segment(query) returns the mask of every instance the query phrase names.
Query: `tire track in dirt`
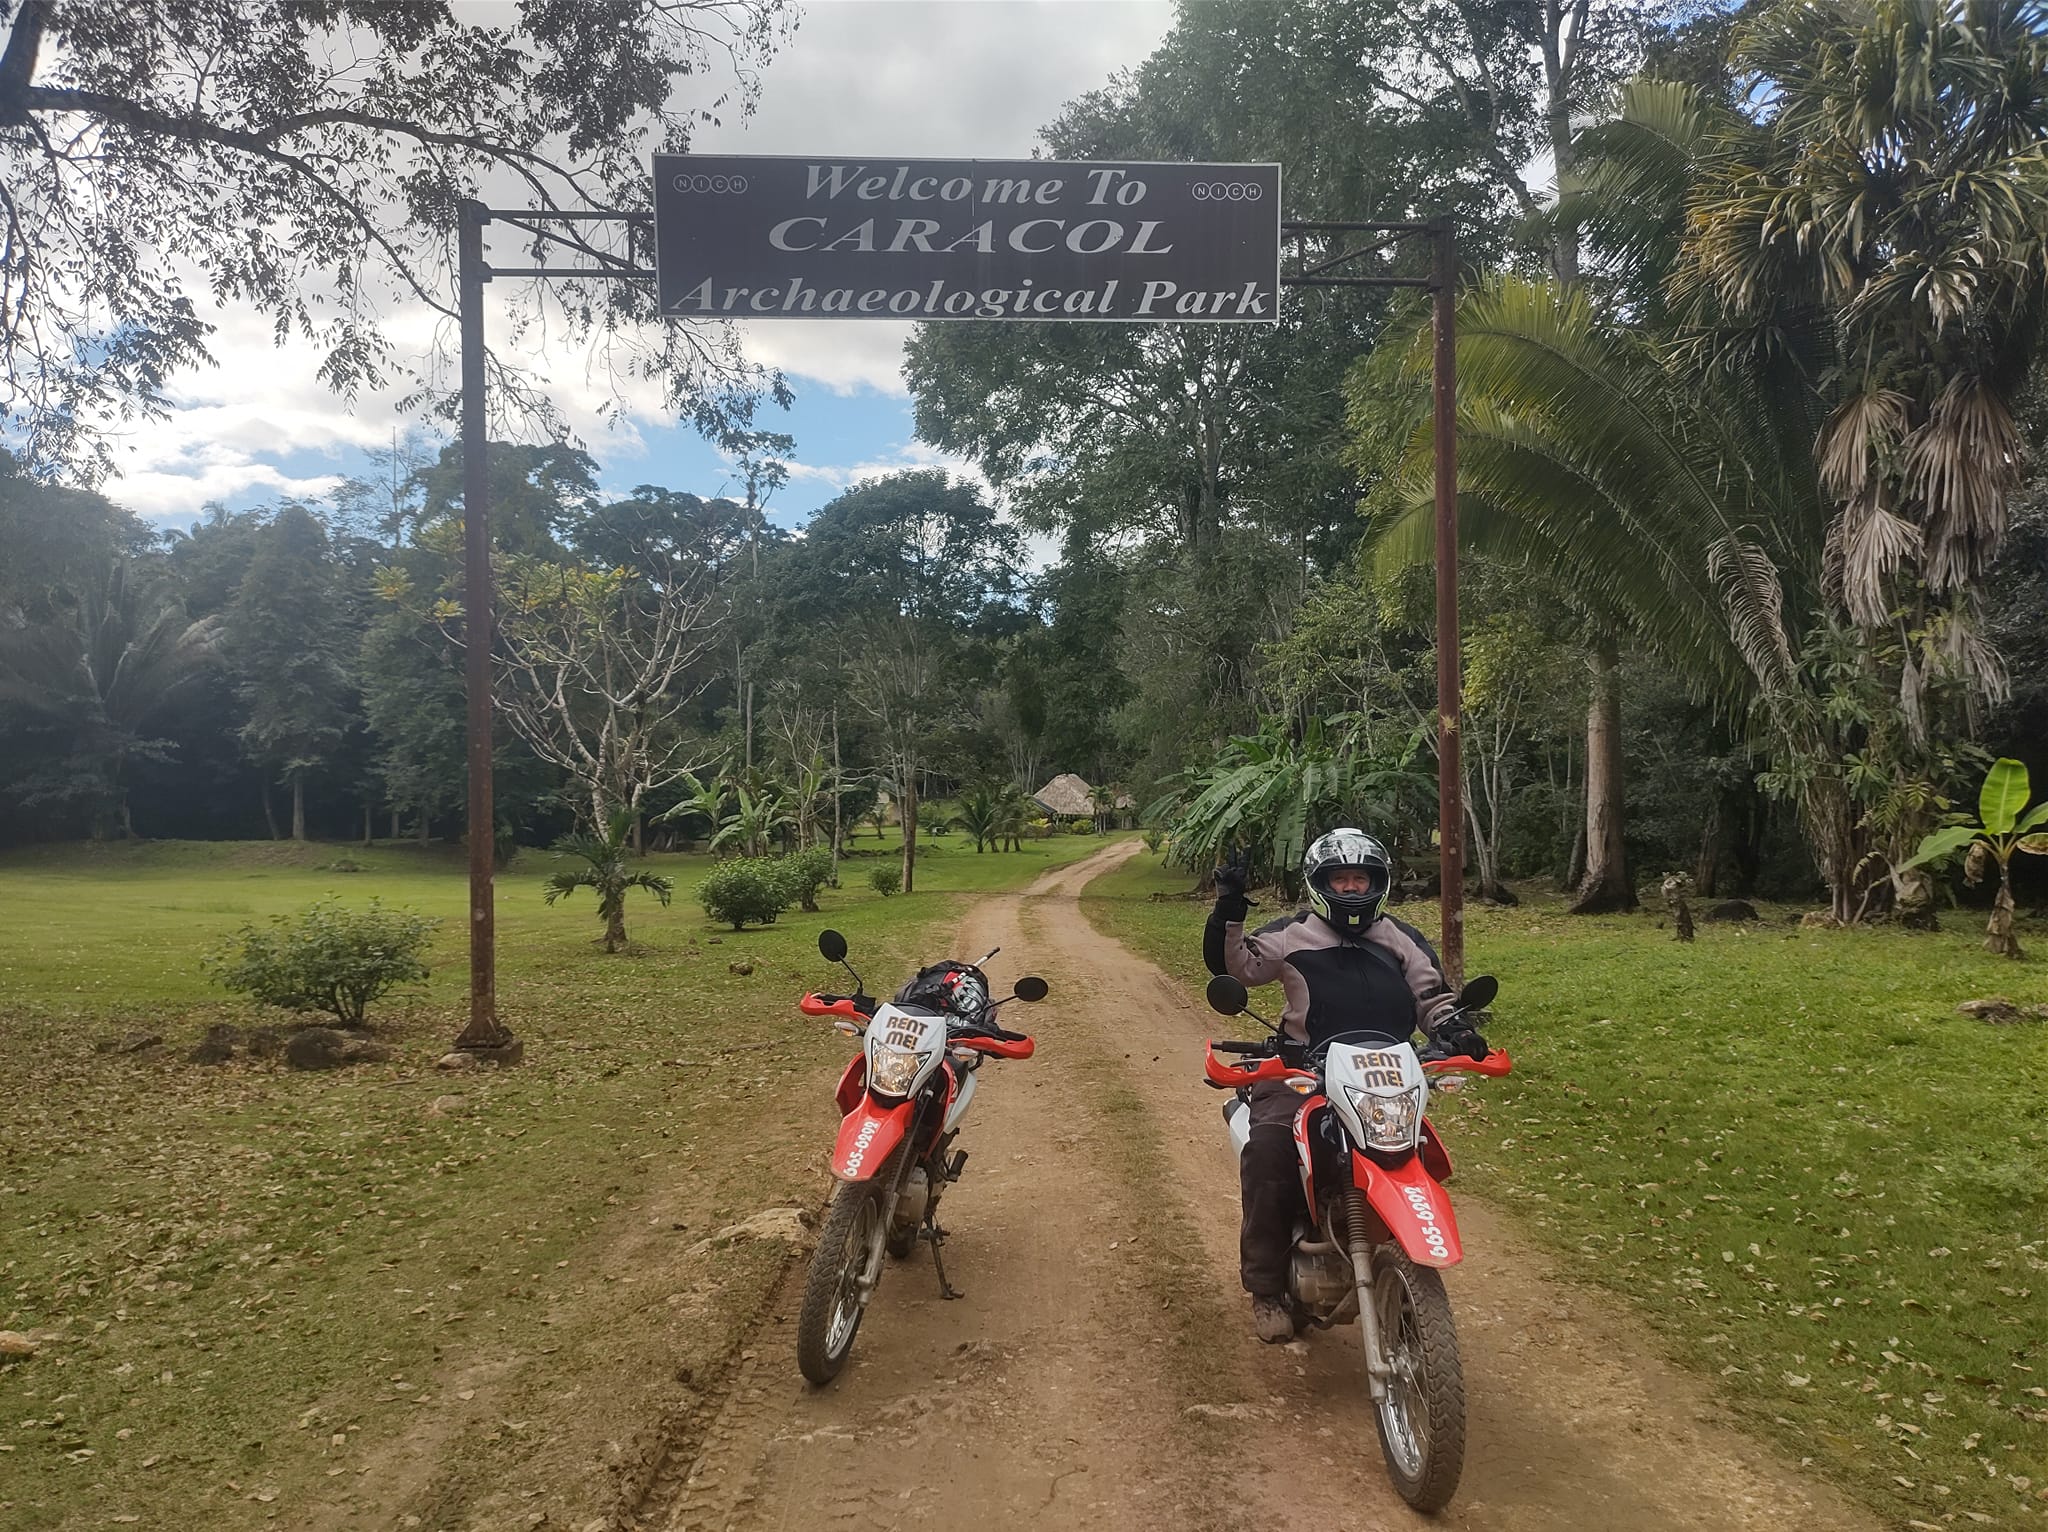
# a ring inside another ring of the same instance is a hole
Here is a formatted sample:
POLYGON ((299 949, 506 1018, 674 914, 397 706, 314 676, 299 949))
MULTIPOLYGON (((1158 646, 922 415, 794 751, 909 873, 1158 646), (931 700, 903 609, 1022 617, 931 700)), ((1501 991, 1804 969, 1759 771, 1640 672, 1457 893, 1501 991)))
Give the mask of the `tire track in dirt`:
POLYGON ((1651 1339, 1610 1301, 1556 1280, 1542 1256, 1469 1197, 1458 1205, 1468 1260, 1448 1278, 1462 1342, 1469 1409, 1467 1468, 1457 1500, 1433 1522, 1411 1514, 1385 1483, 1354 1328, 1275 1349, 1252 1340, 1236 1278, 1236 1178, 1214 1093, 1199 1083, 1203 1042, 1219 1028, 1176 981, 1095 929, 1077 903, 1087 883, 1137 849, 1126 842, 972 909, 952 950, 1004 949, 994 980, 1043 972, 1055 990, 1027 1019, 1042 1044, 1034 1061, 989 1069, 961 1139, 971 1163, 943 1206, 949 1272, 967 1299, 942 1303, 925 1254, 891 1266, 840 1380, 822 1391, 804 1385, 793 1362, 801 1263, 784 1282, 688 1472, 639 1525, 684 1530, 873 1526, 1411 1529, 1753 1532, 1795 1524, 1821 1532, 1870 1532, 1875 1522, 1732 1426, 1700 1381, 1657 1359, 1651 1339))
MULTIPOLYGON (((1556 1279, 1547 1261, 1490 1209, 1466 1197, 1456 1203, 1467 1260, 1446 1276, 1459 1331, 1468 1405, 1467 1462, 1457 1499, 1435 1519, 1418 1518, 1395 1498, 1384 1479, 1356 1327, 1320 1333, 1281 1349, 1251 1339, 1245 1309, 1216 1347, 1235 1352, 1266 1397, 1241 1401, 1255 1425, 1238 1424, 1242 1450, 1270 1464, 1287 1455, 1270 1450, 1275 1429, 1305 1449, 1287 1469, 1265 1473, 1262 1502, 1287 1508, 1278 1525, 1470 1528, 1476 1532, 1682 1529, 1686 1532, 1755 1532, 1795 1525, 1832 1532, 1865 1532, 1877 1524, 1826 1482, 1806 1476, 1733 1426, 1701 1382, 1658 1358, 1651 1338, 1611 1301, 1556 1279)), ((1095 929, 1075 902, 1088 880, 1114 863, 1097 858, 1054 880, 1033 910, 1035 934, 1090 989, 1095 1015, 1143 1017, 1150 1030, 1147 1065, 1131 1074, 1182 1185, 1217 1281, 1242 1305, 1236 1278, 1237 1209, 1235 1163, 1220 1121, 1219 1094, 1200 1084, 1205 1040, 1229 1029, 1165 973, 1095 929)), ((1457 1150, 1455 1116, 1444 1123, 1453 1158, 1457 1150)), ((1189 941, 1200 937, 1191 911, 1189 941)))
MULTIPOLYGON (((1014 1021, 1042 1039, 1036 1060, 988 1064, 960 1139, 970 1164, 942 1203, 947 1271, 964 1299, 941 1301, 927 1250, 889 1265, 842 1376, 826 1389, 810 1389, 795 1370, 794 1333, 805 1268, 796 1264, 743 1355, 732 1391, 665 1505, 644 1508, 640 1525, 690 1532, 698 1529, 916 1525, 1157 1528, 1203 1526, 1196 1504, 1148 1471, 1149 1452, 1176 1432, 1175 1404, 1143 1340, 1159 1323, 1117 1250, 1129 1236, 1117 1180, 1095 1158, 1088 1108, 1073 1101, 1058 1039, 1088 1001, 1067 989, 1014 1021)), ((961 956, 1003 947, 990 969, 995 986, 1038 968, 1020 914, 1053 880, 1045 878, 1021 895, 989 896, 971 909, 949 951, 961 956)), ((890 973, 940 954, 870 953, 862 966, 890 973)))

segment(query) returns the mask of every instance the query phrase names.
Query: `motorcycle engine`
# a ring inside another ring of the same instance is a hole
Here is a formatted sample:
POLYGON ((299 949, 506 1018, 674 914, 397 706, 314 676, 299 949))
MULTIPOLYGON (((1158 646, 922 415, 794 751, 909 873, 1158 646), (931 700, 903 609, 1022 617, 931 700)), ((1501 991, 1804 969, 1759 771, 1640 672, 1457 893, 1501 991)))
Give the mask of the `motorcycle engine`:
POLYGON ((1349 1257, 1338 1251, 1316 1253, 1303 1251, 1297 1247, 1292 1254, 1290 1285, 1292 1296, 1305 1307, 1317 1311, 1328 1311, 1342 1302, 1355 1283, 1349 1257))
POLYGON ((923 1165, 916 1165, 910 1170, 893 1213, 890 1233, 900 1238, 914 1230, 923 1222, 931 1199, 931 1187, 927 1171, 923 1165))

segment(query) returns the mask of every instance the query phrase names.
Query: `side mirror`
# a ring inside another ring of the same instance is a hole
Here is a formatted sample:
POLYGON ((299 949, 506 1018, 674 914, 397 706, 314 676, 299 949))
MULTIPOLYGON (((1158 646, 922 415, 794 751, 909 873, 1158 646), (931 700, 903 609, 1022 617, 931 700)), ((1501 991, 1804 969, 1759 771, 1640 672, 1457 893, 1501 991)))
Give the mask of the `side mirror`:
POLYGON ((1248 991, 1243 983, 1231 975, 1223 974, 1212 978, 1206 989, 1206 998, 1212 1009, 1226 1016, 1235 1016, 1245 1011, 1249 1001, 1248 991))
POLYGON ((1458 1000, 1459 1008, 1463 1010, 1484 1010, 1493 1003, 1499 992, 1499 984, 1496 978, 1490 975, 1479 975, 1468 982, 1458 1000))
POLYGON ((1029 1003, 1034 1003, 1044 999, 1049 992, 1049 985, 1043 978, 1035 976, 1027 976, 1017 980, 1012 994, 1015 999, 1029 1003))
POLYGON ((836 963, 843 962, 848 954, 848 944, 842 933, 828 929, 820 932, 818 939, 818 949, 823 957, 828 961, 836 963))

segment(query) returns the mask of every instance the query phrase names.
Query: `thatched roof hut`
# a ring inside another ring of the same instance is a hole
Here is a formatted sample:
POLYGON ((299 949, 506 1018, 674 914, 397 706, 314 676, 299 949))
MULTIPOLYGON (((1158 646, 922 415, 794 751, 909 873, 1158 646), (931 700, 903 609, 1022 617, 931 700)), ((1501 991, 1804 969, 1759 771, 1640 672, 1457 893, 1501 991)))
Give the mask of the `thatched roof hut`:
POLYGON ((1092 817, 1096 811, 1089 784, 1074 773, 1063 773, 1053 778, 1033 795, 1034 801, 1050 813, 1064 817, 1092 817))

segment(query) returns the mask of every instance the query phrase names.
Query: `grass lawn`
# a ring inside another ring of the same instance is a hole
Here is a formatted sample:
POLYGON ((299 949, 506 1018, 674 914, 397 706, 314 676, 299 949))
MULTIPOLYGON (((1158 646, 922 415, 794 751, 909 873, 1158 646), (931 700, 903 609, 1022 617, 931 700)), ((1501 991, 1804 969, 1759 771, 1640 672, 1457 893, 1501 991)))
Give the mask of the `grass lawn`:
MULTIPOLYGON (((2048 1525, 2048 1024, 1988 1025, 1956 1014, 1958 1001, 1990 995, 2048 1000, 2048 965, 2006 963, 1981 951, 1981 916, 1953 912, 1939 935, 1801 930, 1774 911, 1761 927, 1702 926, 1697 943, 1680 946, 1648 916, 1579 919, 1544 901, 1469 913, 1467 971, 1497 973, 1504 987, 1487 1035, 1516 1056, 1516 1071, 1440 1105, 1461 1185, 1516 1213, 1576 1277, 1623 1293, 1653 1322, 1675 1356, 1711 1374, 1757 1432, 1852 1488, 1897 1526, 2048 1525)), ((1204 904, 1177 898, 1192 880, 1144 854, 1090 885, 1086 908, 1098 925, 1197 985, 1204 904)), ((1433 935, 1434 904, 1400 912, 1433 935)), ((2048 956, 2048 931, 2030 922, 2022 938, 2048 956)))
POLYGON ((498 883, 500 1008, 529 1048, 526 1067, 448 1076, 431 1067, 461 1025, 466 991, 463 863, 449 848, 180 844, 47 848, 0 858, 0 1031, 0 1328, 31 1333, 40 1354, 0 1368, 0 1524, 9 1528, 393 1525, 413 1513, 427 1526, 521 1526, 542 1511, 571 1526, 627 1503, 663 1428, 711 1393, 734 1336, 781 1271, 788 1246, 711 1237, 767 1206, 816 1203, 844 1038, 794 1012, 796 994, 834 980, 812 943, 826 924, 844 930, 870 983, 889 986, 943 943, 970 892, 1011 887, 1101 846, 1093 837, 1058 837, 1000 856, 948 837, 926 843, 915 894, 885 900, 865 886, 870 860, 854 858, 819 912, 739 934, 710 925, 692 895, 704 858, 653 857, 678 883, 672 908, 632 895, 629 952, 607 958, 587 892, 551 909, 539 897, 550 857, 529 851, 498 883), (212 1067, 182 1062, 209 1022, 265 1019, 208 987, 197 957, 235 929, 335 892, 443 917, 425 993, 371 1011, 393 1061, 311 1076, 243 1060, 212 1067), (103 1055, 95 1042, 161 1034, 161 1048, 103 1055))

